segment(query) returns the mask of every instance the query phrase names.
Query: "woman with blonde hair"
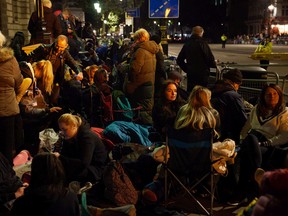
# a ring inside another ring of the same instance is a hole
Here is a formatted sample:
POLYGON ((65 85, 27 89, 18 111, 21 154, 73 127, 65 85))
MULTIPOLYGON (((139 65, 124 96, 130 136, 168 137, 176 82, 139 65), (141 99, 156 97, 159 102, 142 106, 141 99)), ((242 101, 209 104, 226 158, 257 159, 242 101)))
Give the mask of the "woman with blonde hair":
POLYGON ((78 181, 84 184, 88 181, 95 183, 101 179, 104 167, 107 157, 107 152, 105 146, 102 142, 100 138, 95 133, 90 130, 90 126, 85 120, 80 118, 79 116, 67 113, 60 116, 58 120, 59 128, 61 131, 62 135, 58 143, 61 143, 61 146, 56 147, 54 154, 61 160, 65 170, 67 177, 68 182, 74 181, 78 181))
POLYGON ((49 127, 57 128, 57 120, 60 115, 62 108, 57 106, 53 106, 48 103, 49 99, 52 89, 54 76, 53 74, 52 65, 50 61, 42 60, 41 61, 33 63, 32 66, 28 63, 24 62, 20 62, 19 64, 21 68, 23 76, 32 78, 33 83, 23 96, 19 104, 20 110, 21 115, 23 120, 24 138, 24 144, 25 148, 29 149, 33 154, 36 149, 31 149, 31 145, 38 146, 39 144, 39 132, 49 127))
POLYGON ((51 95, 52 90, 53 86, 53 82, 54 78, 53 69, 52 63, 48 60, 40 60, 42 61, 34 62, 32 65, 32 66, 34 70, 35 77, 37 81, 37 85, 40 90, 44 93, 46 93, 49 95, 51 95))
POLYGON ((189 96, 187 104, 181 107, 177 115, 175 123, 175 129, 180 129, 190 127, 194 130, 201 130, 207 128, 213 128, 217 135, 218 134, 216 131, 220 124, 219 115, 217 111, 213 109, 210 102, 211 96, 211 91, 207 88, 200 86, 195 86, 189 96))

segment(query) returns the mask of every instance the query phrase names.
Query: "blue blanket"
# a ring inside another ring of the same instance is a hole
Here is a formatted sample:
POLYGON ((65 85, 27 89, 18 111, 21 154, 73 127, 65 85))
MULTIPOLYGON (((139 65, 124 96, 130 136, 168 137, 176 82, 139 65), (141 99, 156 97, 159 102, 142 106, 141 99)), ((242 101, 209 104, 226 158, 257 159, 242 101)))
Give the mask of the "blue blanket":
POLYGON ((115 143, 123 143, 128 142, 133 143, 137 143, 141 144, 145 146, 151 146, 152 144, 148 137, 149 137, 149 128, 151 128, 151 126, 146 126, 137 124, 132 122, 120 121, 114 121, 105 128, 103 132, 103 135, 108 138, 115 143))

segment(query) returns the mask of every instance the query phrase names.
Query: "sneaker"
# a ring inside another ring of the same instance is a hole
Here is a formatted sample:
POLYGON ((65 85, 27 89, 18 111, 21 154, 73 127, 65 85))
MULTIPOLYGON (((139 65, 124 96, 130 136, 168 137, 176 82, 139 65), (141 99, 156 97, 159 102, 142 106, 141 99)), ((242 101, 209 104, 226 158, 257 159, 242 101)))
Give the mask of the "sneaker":
POLYGON ((227 202, 227 204, 233 206, 237 206, 248 202, 248 198, 247 193, 246 193, 242 191, 235 191, 234 194, 231 195, 227 202))
POLYGON ((257 168, 254 174, 254 178, 258 185, 260 186, 261 184, 262 179, 265 172, 266 171, 261 168, 257 168))

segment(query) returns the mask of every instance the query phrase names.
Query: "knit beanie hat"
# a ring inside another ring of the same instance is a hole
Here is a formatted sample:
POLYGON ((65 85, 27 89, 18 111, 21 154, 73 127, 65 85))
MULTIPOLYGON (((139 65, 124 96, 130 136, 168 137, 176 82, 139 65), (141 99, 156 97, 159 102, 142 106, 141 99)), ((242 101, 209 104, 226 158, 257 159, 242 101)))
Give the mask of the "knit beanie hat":
POLYGON ((230 80, 235 83, 239 84, 243 83, 242 82, 243 77, 241 71, 239 69, 235 68, 233 69, 231 69, 227 72, 223 74, 223 78, 226 79, 230 80))
POLYGON ((183 78, 182 74, 175 70, 174 70, 169 73, 168 74, 168 79, 174 80, 179 79, 181 82, 183 79, 183 78))

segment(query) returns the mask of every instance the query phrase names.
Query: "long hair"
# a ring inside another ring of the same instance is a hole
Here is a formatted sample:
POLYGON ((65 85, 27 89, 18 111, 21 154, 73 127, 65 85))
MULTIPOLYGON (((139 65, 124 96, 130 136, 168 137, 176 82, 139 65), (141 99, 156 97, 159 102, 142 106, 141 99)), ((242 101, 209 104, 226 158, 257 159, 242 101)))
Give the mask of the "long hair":
POLYGON ((70 114, 68 113, 64 113, 66 114, 61 115, 58 120, 58 123, 63 123, 67 125, 76 126, 78 129, 81 124, 82 124, 82 120, 79 116, 70 114))
POLYGON ((38 153, 33 159, 31 169, 31 180, 29 186, 29 193, 35 193, 41 196, 54 200, 58 198, 59 196, 63 196, 65 191, 66 191, 64 186, 65 178, 65 174, 63 166, 61 162, 54 154, 48 153, 38 153))
POLYGON ((265 85, 262 89, 261 93, 260 94, 260 98, 257 107, 257 113, 259 116, 263 116, 267 115, 268 111, 268 109, 267 105, 265 101, 265 94, 268 88, 270 88, 274 89, 278 93, 279 99, 278 103, 277 104, 272 112, 273 115, 277 115, 282 112, 285 108, 285 103, 282 89, 277 85, 275 84, 268 84, 270 85, 265 85))
POLYGON ((188 103, 186 105, 182 106, 177 115, 175 123, 175 129, 179 129, 192 126, 191 127, 194 129, 198 130, 206 128, 215 128, 216 126, 216 120, 212 111, 212 107, 210 101, 211 95, 211 91, 208 89, 204 87, 200 86, 195 86, 190 94, 188 99, 188 103))
POLYGON ((178 92, 177 93, 176 99, 173 101, 169 101, 167 100, 165 95, 167 87, 172 84, 173 85, 175 86, 178 91, 178 86, 173 80, 166 80, 162 83, 160 91, 159 99, 157 103, 161 106, 164 111, 166 111, 172 115, 176 115, 181 106, 184 105, 185 101, 178 95, 178 92))
POLYGON ((96 65, 90 65, 92 66, 87 66, 84 70, 84 71, 88 77, 89 81, 89 84, 93 84, 94 82, 94 75, 98 69, 100 67, 96 65))
POLYGON ((42 61, 34 62, 32 65, 32 66, 34 70, 36 79, 40 81, 44 89, 41 89, 46 92, 47 92, 50 96, 52 91, 54 78, 53 69, 52 63, 48 60, 40 60, 42 61))

